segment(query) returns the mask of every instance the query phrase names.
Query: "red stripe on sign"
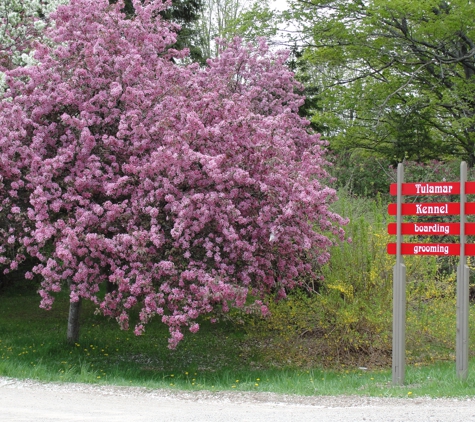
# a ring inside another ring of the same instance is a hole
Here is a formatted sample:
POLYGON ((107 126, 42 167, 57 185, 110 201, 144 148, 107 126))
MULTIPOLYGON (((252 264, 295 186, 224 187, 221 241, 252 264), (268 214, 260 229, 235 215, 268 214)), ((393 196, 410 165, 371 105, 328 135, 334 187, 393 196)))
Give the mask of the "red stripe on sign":
MULTIPOLYGON (((428 236, 443 235, 460 235, 460 223, 402 223, 402 235, 424 235, 428 236)), ((388 226, 388 233, 393 235, 397 234, 397 223, 389 223, 388 226)))
MULTIPOLYGON (((460 195, 460 182, 448 182, 434 183, 436 182, 426 183, 423 182, 419 183, 402 183, 402 195, 460 195)), ((475 194, 475 182, 466 182, 465 187, 465 194, 475 194)), ((390 185, 390 195, 397 195, 397 184, 395 183, 390 185)))
MULTIPOLYGON (((433 215, 456 215, 460 214, 460 203, 404 203, 402 206, 402 215, 416 215, 420 216, 433 215)), ((465 204, 465 214, 469 215, 471 214, 475 214, 475 202, 469 202, 465 204)), ((389 215, 397 215, 397 204, 388 204, 388 211, 389 215)))
MULTIPOLYGON (((460 235, 460 223, 402 223, 402 235, 424 235, 428 236, 441 235, 460 235)), ((465 223, 465 235, 475 235, 475 223, 465 223)), ((395 235, 397 234, 397 223, 388 223, 388 234, 395 235)))
MULTIPOLYGON (((460 194, 460 182, 425 183, 421 182, 422 183, 402 183, 402 194, 405 195, 456 195, 460 194)), ((397 184, 390 184, 390 195, 397 195, 397 184)))
MULTIPOLYGON (((460 244, 423 244, 402 243, 401 246, 401 251, 403 255, 460 255, 460 244), (417 253, 415 248, 415 247, 417 247, 417 253)), ((465 256, 475 256, 475 244, 471 243, 465 245, 465 256)), ((387 246, 387 253, 392 255, 396 255, 396 243, 389 243, 387 246)))
MULTIPOLYGON (((406 203, 402 205, 402 215, 417 215, 421 216, 432 215, 456 215, 460 214, 460 203, 406 203)), ((391 215, 397 215, 397 204, 389 204, 388 209, 388 213, 391 215)))
POLYGON ((475 223, 466 223, 465 226, 465 234, 468 235, 475 235, 475 223))
MULTIPOLYGON (((411 243, 401 243, 401 251, 402 255, 460 255, 460 244, 445 244, 411 243)), ((396 243, 389 243, 387 246, 387 253, 392 255, 396 255, 396 243)), ((468 255, 467 252, 467 247, 466 250, 466 255, 468 255)))

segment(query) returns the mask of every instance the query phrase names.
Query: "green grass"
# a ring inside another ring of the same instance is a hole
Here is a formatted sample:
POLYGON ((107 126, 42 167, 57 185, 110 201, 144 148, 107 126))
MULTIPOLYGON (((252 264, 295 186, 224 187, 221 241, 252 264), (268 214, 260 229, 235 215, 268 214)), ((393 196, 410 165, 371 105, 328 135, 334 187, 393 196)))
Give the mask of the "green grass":
POLYGON ((336 395, 349 394, 392 397, 454 397, 473 396, 475 392, 475 359, 471 363, 471 370, 467 381, 459 381, 455 375, 455 364, 451 362, 436 363, 429 366, 407 366, 406 385, 402 387, 391 386, 391 368, 374 371, 356 368, 340 370, 308 369, 294 368, 283 362, 280 367, 266 365, 260 357, 258 342, 248 342, 244 327, 225 322, 213 325, 203 320, 201 330, 195 335, 189 334, 176 350, 169 350, 167 346, 168 330, 157 321, 152 322, 143 336, 137 338, 130 332, 120 331, 115 321, 94 314, 93 305, 86 303, 83 309, 81 341, 72 347, 65 342, 68 300, 63 296, 59 298, 52 311, 47 312, 38 308, 39 298, 34 294, 0 295, 0 375, 9 377, 28 378, 44 381, 124 385, 171 389, 221 391, 225 390, 246 391, 261 391, 290 394, 309 395, 336 395))

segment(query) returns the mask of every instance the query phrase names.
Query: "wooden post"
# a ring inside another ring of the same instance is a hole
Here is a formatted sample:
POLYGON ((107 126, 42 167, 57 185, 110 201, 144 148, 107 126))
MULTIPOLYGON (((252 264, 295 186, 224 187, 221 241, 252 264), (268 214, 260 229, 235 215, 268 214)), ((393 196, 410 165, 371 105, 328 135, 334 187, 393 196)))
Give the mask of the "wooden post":
POLYGON ((467 166, 463 161, 460 168, 460 260, 457 271, 457 303, 456 307, 457 311, 456 328, 456 372, 459 379, 466 379, 468 374, 468 355, 469 317, 469 270, 465 253, 465 247, 466 239, 465 230, 466 216, 465 212, 466 196, 467 166))
POLYGON ((406 269, 401 251, 402 239, 402 204, 403 200, 402 191, 402 185, 404 181, 404 168, 402 163, 398 164, 397 179, 397 232, 396 255, 396 264, 393 269, 393 329, 392 372, 392 381, 394 385, 403 385, 405 380, 405 330, 406 308, 406 269))

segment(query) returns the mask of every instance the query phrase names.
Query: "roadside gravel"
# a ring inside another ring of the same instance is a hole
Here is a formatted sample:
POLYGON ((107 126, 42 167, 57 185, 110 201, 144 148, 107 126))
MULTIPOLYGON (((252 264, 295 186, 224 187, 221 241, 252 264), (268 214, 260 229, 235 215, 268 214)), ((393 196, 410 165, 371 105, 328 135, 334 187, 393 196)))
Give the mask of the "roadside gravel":
POLYGON ((8 422, 64 422, 81 421, 120 422, 164 421, 171 422, 269 421, 273 422, 302 421, 327 421, 344 422, 365 421, 376 422, 385 421, 475 422, 475 397, 460 399, 431 399, 427 398, 399 399, 352 396, 339 396, 335 397, 319 396, 310 397, 267 393, 239 392, 228 392, 152 390, 143 388, 61 383, 43 383, 35 381, 0 377, 0 422, 8 422))

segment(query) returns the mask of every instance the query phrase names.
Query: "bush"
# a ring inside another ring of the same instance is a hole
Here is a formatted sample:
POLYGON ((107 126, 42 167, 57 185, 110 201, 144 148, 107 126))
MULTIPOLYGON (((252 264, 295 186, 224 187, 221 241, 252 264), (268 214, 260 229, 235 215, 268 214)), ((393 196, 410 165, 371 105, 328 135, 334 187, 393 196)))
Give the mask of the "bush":
POLYGON ((389 191, 389 186, 392 181, 393 173, 393 169, 389 160, 372 155, 371 156, 359 151, 354 151, 343 153, 334 153, 331 157, 331 161, 333 165, 331 172, 332 176, 336 178, 337 188, 344 189, 354 195, 368 197, 374 197, 378 194, 387 194, 389 191))

